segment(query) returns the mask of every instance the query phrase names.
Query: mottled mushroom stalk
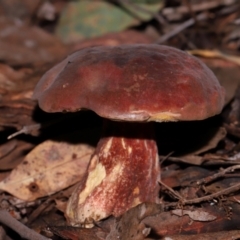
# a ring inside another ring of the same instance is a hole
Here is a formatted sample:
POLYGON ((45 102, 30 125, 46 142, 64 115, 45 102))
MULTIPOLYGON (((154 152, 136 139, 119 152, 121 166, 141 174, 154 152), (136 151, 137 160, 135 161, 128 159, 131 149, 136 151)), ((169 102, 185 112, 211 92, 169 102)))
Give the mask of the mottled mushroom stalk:
POLYGON ((116 216, 120 216, 129 209, 143 202, 158 202, 159 185, 160 171, 157 147, 155 140, 154 127, 154 123, 140 123, 116 122, 105 120, 103 130, 102 136, 97 146, 95 153, 92 158, 86 175, 79 185, 73 193, 68 203, 66 214, 71 225, 79 225, 79 222, 85 226, 90 226, 95 221, 103 219, 111 215, 116 216))

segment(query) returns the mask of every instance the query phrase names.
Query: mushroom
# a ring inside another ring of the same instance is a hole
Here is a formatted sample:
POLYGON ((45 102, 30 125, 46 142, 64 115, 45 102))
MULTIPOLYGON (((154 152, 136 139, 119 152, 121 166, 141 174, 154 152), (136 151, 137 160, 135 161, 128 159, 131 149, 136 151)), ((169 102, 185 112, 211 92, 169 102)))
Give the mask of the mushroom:
POLYGON ((158 203, 159 195, 159 188, 160 170, 157 145, 155 139, 153 122, 202 120, 220 113, 224 103, 224 91, 217 79, 209 68, 198 59, 180 50, 170 47, 153 44, 136 44, 112 47, 106 46, 87 48, 74 53, 46 73, 37 84, 33 96, 39 103, 40 108, 47 112, 73 112, 83 109, 92 110, 103 118, 103 129, 101 138, 91 159, 86 174, 73 193, 69 200, 66 211, 66 216, 70 224, 76 226, 82 225, 89 226, 93 223, 111 215, 119 216, 129 209, 143 202, 151 202, 158 203))

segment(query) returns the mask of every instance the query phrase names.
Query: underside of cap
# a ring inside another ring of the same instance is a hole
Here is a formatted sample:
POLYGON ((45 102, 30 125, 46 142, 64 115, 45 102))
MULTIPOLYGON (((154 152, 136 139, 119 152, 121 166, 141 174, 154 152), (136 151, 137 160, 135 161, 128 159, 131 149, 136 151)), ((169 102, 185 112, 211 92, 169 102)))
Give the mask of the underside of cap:
POLYGON ((41 78, 34 91, 33 98, 38 100, 40 106, 44 111, 51 112, 63 112, 61 111, 74 112, 83 109, 88 109, 95 112, 102 117, 120 121, 160 121, 197 120, 204 119, 220 113, 224 104, 224 90, 220 85, 217 79, 212 72, 206 65, 196 58, 180 50, 170 47, 153 44, 137 44, 133 45, 125 45, 114 47, 109 47, 105 46, 99 47, 87 48, 74 53, 68 57, 63 61, 51 69, 41 78))

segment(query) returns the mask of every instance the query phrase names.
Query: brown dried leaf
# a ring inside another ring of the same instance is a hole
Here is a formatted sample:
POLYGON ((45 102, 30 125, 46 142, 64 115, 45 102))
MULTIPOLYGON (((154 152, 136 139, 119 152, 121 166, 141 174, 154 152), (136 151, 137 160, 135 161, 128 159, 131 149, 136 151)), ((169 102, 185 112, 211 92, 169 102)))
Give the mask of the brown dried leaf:
POLYGON ((52 232, 58 236, 59 236, 64 239, 79 240, 105 240, 106 232, 105 234, 104 230, 98 227, 95 227, 90 229, 77 227, 63 226, 49 226, 49 228, 52 232))
POLYGON ((32 201, 38 198, 52 194, 78 182, 82 178, 94 149, 88 145, 84 144, 71 144, 63 142, 56 142, 48 140, 42 143, 35 148, 26 156, 24 161, 15 168, 7 178, 0 182, 0 189, 4 190, 21 199, 28 201, 32 201))
POLYGON ((11 140, 13 141, 8 141, 8 142, 0 146, 0 159, 1 159, 7 155, 16 148, 17 143, 16 140, 11 140))
POLYGON ((22 78, 24 76, 24 72, 22 71, 16 71, 9 66, 5 64, 0 64, 0 93, 2 94, 7 92, 10 91, 16 90, 16 86, 15 82, 22 78))
MULTIPOLYGON (((218 217, 212 221, 193 221, 188 215, 184 215, 180 217, 172 214, 171 211, 165 212, 160 213, 153 216, 146 217, 143 221, 143 223, 152 228, 153 232, 159 236, 165 236, 184 233, 186 234, 191 233, 191 234, 195 233, 196 234, 205 233, 210 231, 214 232, 226 230, 227 231, 237 229, 239 224, 239 213, 240 209, 238 203, 225 205, 226 206, 211 205, 207 202, 202 208, 202 210, 207 212, 211 215, 218 217), (231 211, 231 215, 229 216, 226 211, 227 209, 231 211)), ((187 208, 192 210, 192 207, 187 208)))
POLYGON ((165 237, 164 240, 168 239, 175 240, 193 240, 191 239, 198 240, 231 240, 236 240, 240 238, 240 232, 239 230, 236 230, 232 231, 222 231, 207 233, 200 234, 182 235, 176 234, 178 235, 173 235, 165 237))
POLYGON ((151 230, 151 228, 146 226, 146 225, 141 221, 147 217, 161 212, 163 209, 162 205, 160 205, 152 203, 143 203, 129 210, 119 218, 117 219, 111 228, 111 230, 106 239, 107 240, 119 239, 120 240, 128 240, 132 239, 137 240, 144 240, 146 236, 148 236, 151 230))
POLYGON ((211 129, 211 131, 208 131, 204 133, 200 136, 198 137, 198 141, 199 139, 203 141, 204 141, 204 145, 199 146, 199 147, 192 152, 184 155, 181 155, 175 158, 176 157, 168 157, 173 161, 178 162, 182 162, 197 165, 201 165, 206 159, 205 160, 204 156, 199 156, 199 154, 206 152, 209 150, 213 149, 217 146, 219 142, 225 138, 227 133, 226 129, 223 127, 221 127, 217 129, 211 129))
POLYGON ((1 0, 0 3, 0 12, 1 16, 6 16, 10 18, 16 19, 20 19, 24 21, 28 21, 31 20, 33 13, 34 15, 35 10, 38 6, 41 0, 34 0, 36 1, 28 0, 1 0))
POLYGON ((220 127, 212 134, 209 130, 210 135, 213 135, 208 139, 206 139, 206 144, 203 146, 197 149, 194 153, 194 155, 198 155, 202 153, 207 152, 207 151, 215 148, 216 146, 217 148, 218 143, 226 137, 227 133, 226 129, 224 127, 220 127))
MULTIPOLYGON (((182 186, 180 187, 188 186, 192 183, 196 182, 197 181, 210 175, 211 173, 211 171, 198 166, 191 166, 184 169, 184 171, 177 169, 172 170, 167 167, 168 168, 163 169, 162 173, 161 174, 161 181, 165 183, 167 186, 172 188, 182 186)), ((185 196, 188 198, 189 198, 189 196, 185 196)))
POLYGON ((65 46, 61 43, 59 39, 50 34, 35 26, 29 26, 21 24, 18 24, 1 19, 0 24, 0 31, 5 34, 1 34, 0 39, 0 43, 1 47, 0 52, 0 60, 9 64, 13 66, 39 65, 46 63, 57 61, 65 55, 67 50, 65 46), (11 53, 10 55, 9 49, 11 49, 11 53))
POLYGON ((171 211, 172 213, 178 216, 188 215, 192 220, 199 221, 212 221, 216 219, 217 217, 209 213, 208 212, 201 209, 193 210, 186 210, 180 209, 176 209, 171 211))
POLYGON ((18 165, 26 154, 26 152, 28 152, 33 148, 34 144, 23 141, 12 139, 4 144, 0 145, 0 170, 8 170, 12 169, 18 165))
POLYGON ((24 99, 31 99, 33 90, 36 84, 39 80, 42 75, 50 68, 52 67, 52 63, 48 63, 38 67, 37 69, 33 69, 24 67, 16 70, 9 66, 5 64, 0 64, 0 92, 1 106, 3 106, 3 102, 8 102, 11 100, 17 100, 21 101, 24 99))
POLYGON ((229 55, 219 51, 220 50, 216 50, 198 49, 194 49, 196 50, 187 51, 191 54, 196 55, 203 57, 212 58, 219 58, 227 60, 238 65, 240 65, 240 57, 232 55, 229 55))
POLYGON ((20 100, 6 101, 1 101, 0 106, 0 130, 2 130, 1 127, 8 127, 15 128, 19 130, 24 126, 26 125, 30 125, 35 124, 35 123, 32 116, 33 114, 34 109, 37 103, 30 99, 18 99, 20 100))
POLYGON ((230 102, 234 96, 237 89, 240 83, 240 80, 238 76, 240 75, 240 69, 237 63, 232 63, 234 62, 227 60, 229 59, 217 58, 208 58, 200 57, 200 58, 214 73, 217 77, 220 83, 225 89, 226 92, 225 103, 226 104, 230 102))

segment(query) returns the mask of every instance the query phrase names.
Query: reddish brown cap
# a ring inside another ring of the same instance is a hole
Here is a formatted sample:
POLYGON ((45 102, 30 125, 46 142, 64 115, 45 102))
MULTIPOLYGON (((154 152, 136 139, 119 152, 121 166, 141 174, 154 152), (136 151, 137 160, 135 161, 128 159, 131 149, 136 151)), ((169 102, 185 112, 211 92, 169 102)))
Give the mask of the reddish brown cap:
POLYGON ((222 109, 224 102, 224 90, 220 85, 217 79, 209 68, 198 59, 180 50, 170 47, 152 44, 137 44, 133 45, 124 45, 113 47, 104 46, 100 47, 87 48, 74 53, 68 57, 63 61, 51 69, 41 78, 34 91, 33 98, 38 99, 40 107, 46 112, 77 111, 83 109, 89 109, 103 117, 116 120, 135 121, 158 121, 199 120, 207 118, 219 113, 222 109))

